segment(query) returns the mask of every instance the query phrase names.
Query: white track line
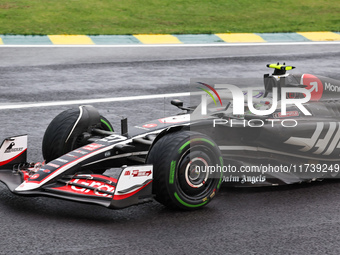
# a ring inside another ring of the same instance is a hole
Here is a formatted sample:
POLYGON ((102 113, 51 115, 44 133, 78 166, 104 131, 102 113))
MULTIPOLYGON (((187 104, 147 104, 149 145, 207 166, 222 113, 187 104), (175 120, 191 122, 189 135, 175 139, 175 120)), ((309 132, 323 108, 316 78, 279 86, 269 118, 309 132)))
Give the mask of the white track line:
POLYGON ((153 99, 165 98, 174 97, 185 97, 190 96, 190 92, 185 92, 183 93, 160 94, 152 95, 131 96, 125 97, 104 98, 94 99, 73 100, 65 101, 55 101, 32 103, 18 104, 14 104, 0 105, 0 110, 17 109, 31 108, 38 107, 63 106, 61 105, 79 105, 97 103, 117 102, 128 101, 138 100, 153 99))
POLYGON ((340 41, 321 41, 317 42, 281 42, 247 43, 213 43, 203 44, 205 43, 199 44, 131 44, 123 45, 125 44, 119 45, 11 45, 1 44, 0 47, 24 47, 30 48, 30 47, 34 48, 38 47, 53 48, 58 48, 63 47, 72 48, 76 47, 81 48, 81 47, 116 48, 129 48, 152 47, 224 47, 247 46, 277 46, 300 45, 320 45, 333 44, 337 45, 340 44, 340 41))
MULTIPOLYGON (((174 97, 187 97, 193 95, 200 95, 205 93, 198 91, 194 92, 170 93, 166 94, 144 95, 139 96, 117 97, 109 98, 87 99, 76 100, 58 101, 51 101, 32 103, 15 104, 15 103, 4 104, 0 104, 0 110, 21 109, 28 108, 47 107, 67 105, 79 105, 99 103, 116 102, 130 101, 139 100, 156 99, 174 97)), ((254 90, 263 90, 263 87, 250 87, 254 90)), ((219 85, 225 85, 224 83, 219 85)))

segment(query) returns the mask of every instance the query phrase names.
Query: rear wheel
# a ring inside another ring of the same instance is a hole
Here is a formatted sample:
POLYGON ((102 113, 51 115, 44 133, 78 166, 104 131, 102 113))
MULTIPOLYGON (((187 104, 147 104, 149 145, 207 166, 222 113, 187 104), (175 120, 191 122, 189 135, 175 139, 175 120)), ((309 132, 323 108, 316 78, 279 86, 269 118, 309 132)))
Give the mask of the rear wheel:
MULTIPOLYGON (((80 129, 73 129, 79 117, 80 111, 79 109, 70 109, 62 112, 53 119, 47 128, 44 135, 43 140, 42 147, 42 151, 44 159, 48 162, 65 154, 68 152, 73 150, 86 144, 83 139, 84 135, 84 132, 88 132, 89 126, 85 126, 80 129)), ((104 117, 100 115, 100 119, 97 124, 92 126, 106 131, 112 131, 113 133, 113 128, 110 122, 104 117)))
POLYGON ((209 171, 210 167, 214 167, 221 166, 223 159, 220 151, 217 145, 207 136, 196 132, 188 131, 180 131, 165 135, 153 146, 148 155, 147 163, 153 164, 154 168, 153 192, 156 196, 156 200, 167 206, 189 210, 198 208, 206 205, 212 200, 221 185, 222 175, 222 171, 209 171))

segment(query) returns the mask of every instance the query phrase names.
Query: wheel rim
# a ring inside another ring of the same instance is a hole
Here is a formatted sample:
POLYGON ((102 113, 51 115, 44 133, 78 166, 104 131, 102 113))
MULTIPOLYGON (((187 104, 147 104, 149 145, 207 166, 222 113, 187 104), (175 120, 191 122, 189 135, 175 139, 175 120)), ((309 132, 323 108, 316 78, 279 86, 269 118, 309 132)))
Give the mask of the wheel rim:
POLYGON ((206 182, 209 176, 209 174, 207 170, 208 168, 208 164, 206 160, 204 158, 200 157, 194 157, 187 165, 185 171, 185 178, 188 185, 194 188, 199 188, 203 186, 206 182))
POLYGON ((188 200, 200 200, 200 201, 211 194, 215 188, 215 182, 220 180, 215 178, 214 174, 211 174, 208 167, 218 163, 216 156, 212 150, 205 146, 200 145, 198 146, 193 146, 185 151, 182 155, 179 161, 177 166, 178 170, 177 180, 178 190, 181 195, 188 200))

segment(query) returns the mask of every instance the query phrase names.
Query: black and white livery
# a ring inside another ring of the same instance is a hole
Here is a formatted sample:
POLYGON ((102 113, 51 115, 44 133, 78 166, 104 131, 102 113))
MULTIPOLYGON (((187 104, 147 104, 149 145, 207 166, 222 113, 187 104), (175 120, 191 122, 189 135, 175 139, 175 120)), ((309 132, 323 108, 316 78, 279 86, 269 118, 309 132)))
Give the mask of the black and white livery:
MULTIPOLYGON (((126 120, 122 120, 122 130, 121 135, 115 132, 110 122, 92 106, 86 105, 62 112, 52 120, 45 133, 42 146, 45 163, 26 163, 27 135, 10 137, 4 140, 0 148, 0 179, 14 194, 32 196, 47 196, 100 205, 114 209, 118 209, 155 200, 167 206, 190 210, 204 206, 214 198, 223 182, 237 186, 249 184, 256 185, 275 185, 295 183, 337 176, 340 151, 340 82, 329 78, 307 74, 289 74, 285 72, 294 67, 282 65, 267 65, 275 69, 274 74, 264 76, 264 90, 254 92, 254 108, 264 110, 269 109, 273 103, 273 92, 281 94, 282 88, 306 88, 311 94, 310 100, 302 105, 311 115, 304 114, 298 105, 290 104, 283 115, 279 103, 274 112, 267 115, 256 116, 249 111, 249 107, 245 102, 243 115, 233 114, 234 104, 230 96, 221 96, 219 105, 208 97, 206 114, 202 114, 202 104, 195 107, 184 107, 181 101, 173 99, 172 104, 185 111, 178 115, 150 121, 128 129, 126 120), (326 171, 305 171, 305 165, 327 165, 326 171), (108 174, 108 169, 119 169, 119 177, 108 174), (269 171, 271 166, 281 166, 281 171, 269 171), (256 165, 260 171, 253 171, 256 165)), ((304 98, 303 93, 286 94, 287 98, 304 98)))

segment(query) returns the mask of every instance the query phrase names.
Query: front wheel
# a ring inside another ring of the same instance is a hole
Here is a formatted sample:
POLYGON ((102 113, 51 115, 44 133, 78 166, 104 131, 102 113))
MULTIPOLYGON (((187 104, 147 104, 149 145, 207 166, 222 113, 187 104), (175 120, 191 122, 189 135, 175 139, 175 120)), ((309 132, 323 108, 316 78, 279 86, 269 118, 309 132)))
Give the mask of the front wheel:
POLYGON ((222 179, 222 175, 221 166, 223 163, 222 155, 216 143, 207 136, 200 133, 189 131, 180 131, 167 134, 161 138, 156 143, 151 149, 147 159, 147 163, 153 164, 154 170, 153 192, 156 196, 155 199, 159 202, 167 206, 189 210, 199 208, 209 203, 213 198, 220 187, 222 179))
POLYGON ((83 134, 90 131, 91 127, 95 127, 102 130, 109 131, 113 132, 113 128, 110 122, 106 118, 102 116, 92 107, 87 106, 82 109, 82 113, 83 112, 88 109, 93 113, 81 114, 80 108, 76 109, 71 109, 64 111, 55 117, 51 122, 47 128, 44 135, 43 140, 42 147, 42 151, 44 159, 48 162, 65 154, 75 149, 84 145, 90 142, 83 141, 83 134), (80 121, 79 121, 81 115, 84 118, 81 125, 79 125, 80 121))

